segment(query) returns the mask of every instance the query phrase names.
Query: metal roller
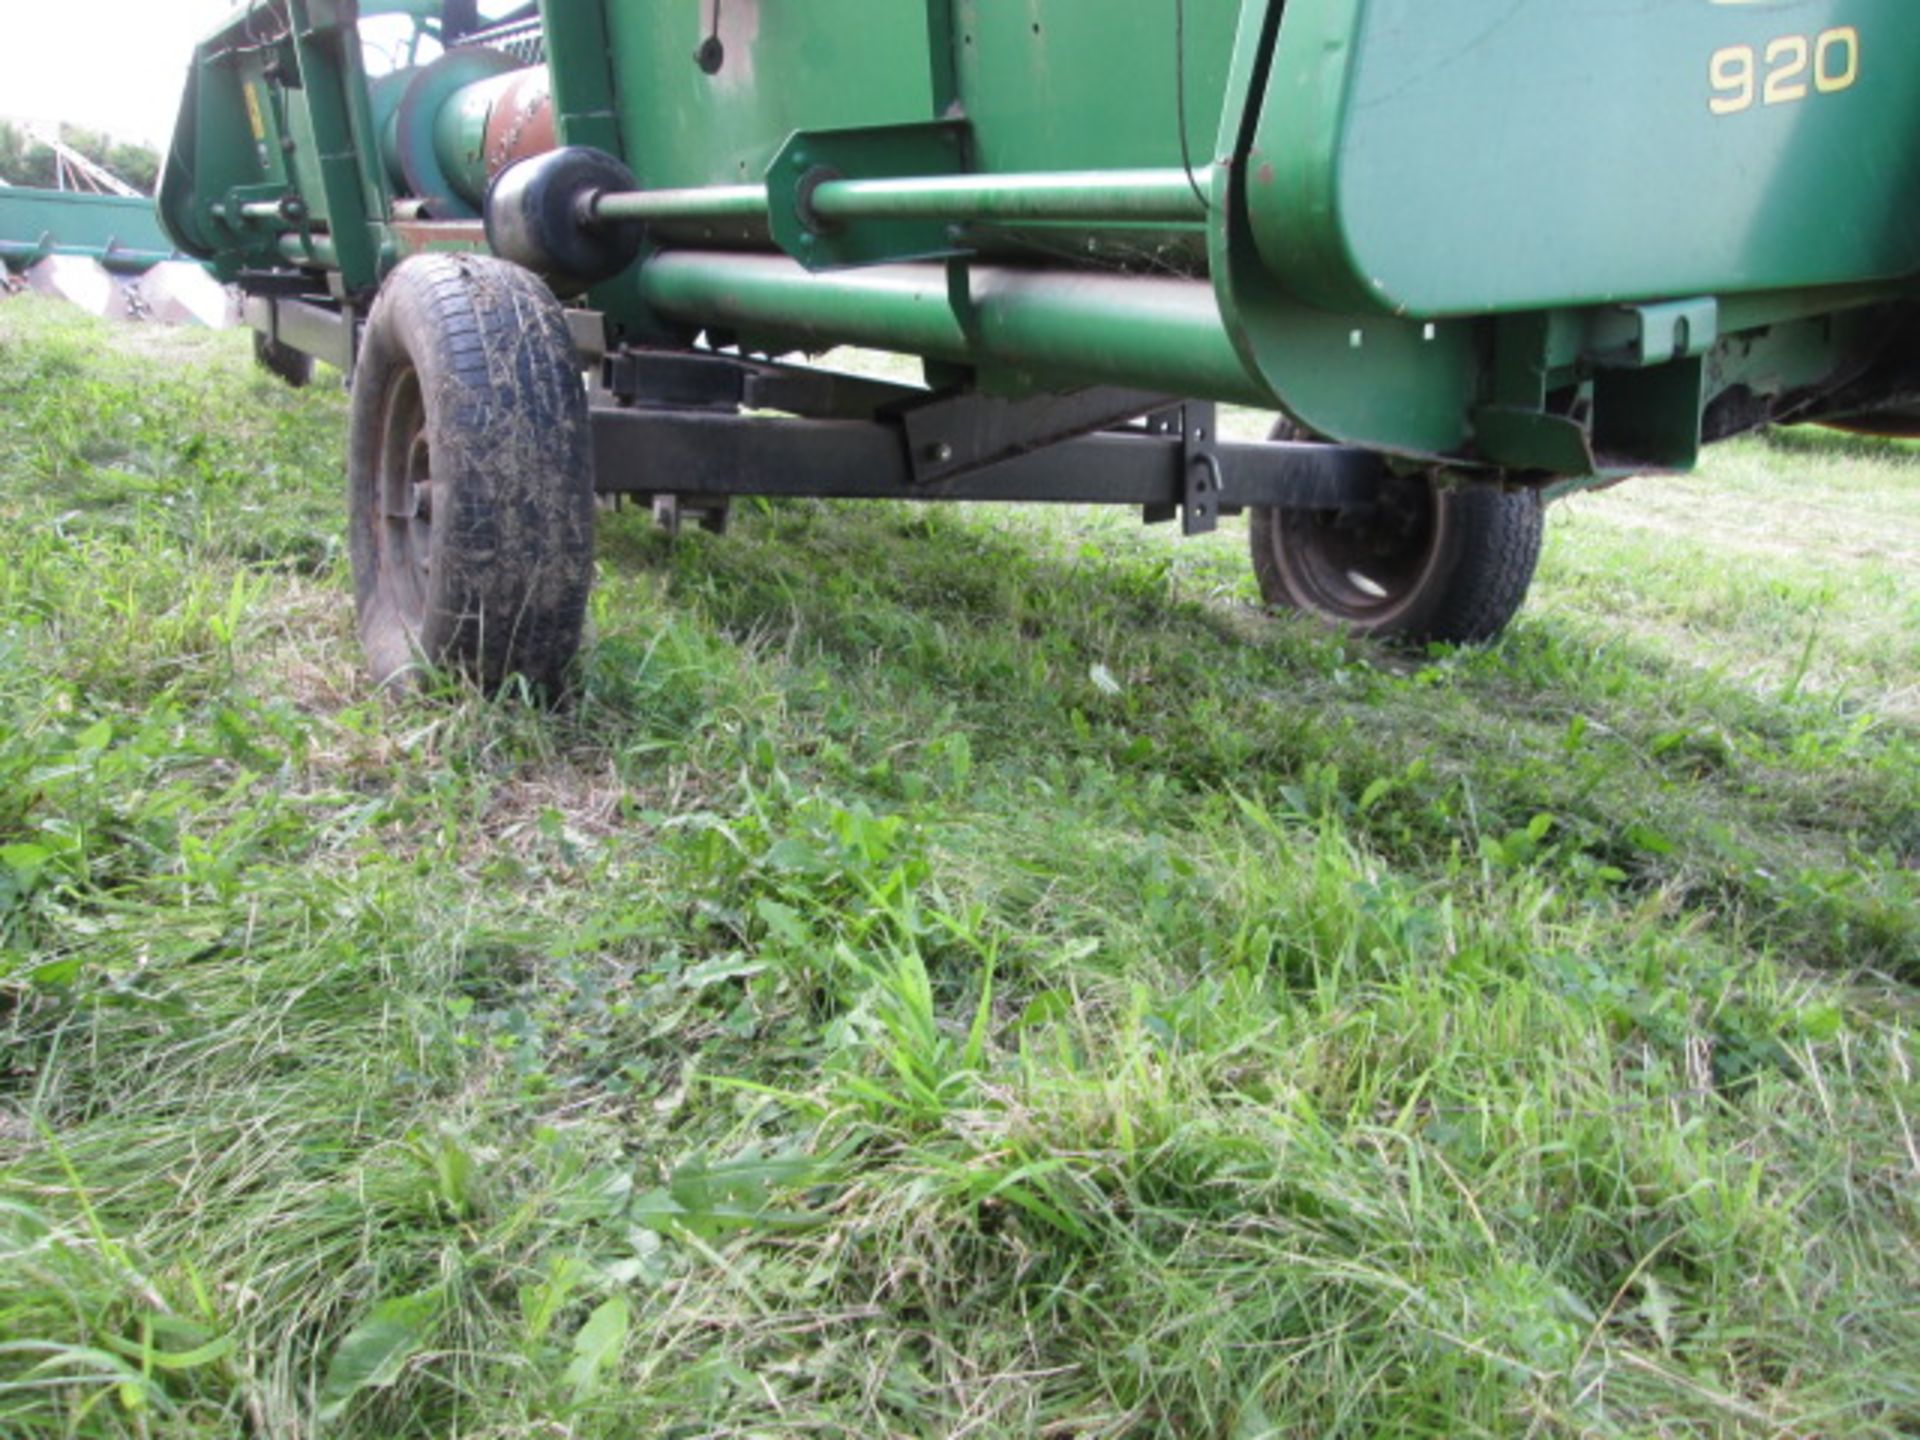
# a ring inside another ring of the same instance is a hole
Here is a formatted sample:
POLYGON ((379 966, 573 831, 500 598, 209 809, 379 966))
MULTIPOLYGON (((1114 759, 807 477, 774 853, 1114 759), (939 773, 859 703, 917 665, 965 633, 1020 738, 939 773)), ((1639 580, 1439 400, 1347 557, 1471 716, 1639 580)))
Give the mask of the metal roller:
POLYGON ((555 149, 557 138, 549 80, 545 67, 520 67, 500 51, 475 48, 453 50, 413 74, 388 124, 382 143, 391 179, 400 191, 421 203, 423 219, 477 219, 493 178, 516 162, 555 149))

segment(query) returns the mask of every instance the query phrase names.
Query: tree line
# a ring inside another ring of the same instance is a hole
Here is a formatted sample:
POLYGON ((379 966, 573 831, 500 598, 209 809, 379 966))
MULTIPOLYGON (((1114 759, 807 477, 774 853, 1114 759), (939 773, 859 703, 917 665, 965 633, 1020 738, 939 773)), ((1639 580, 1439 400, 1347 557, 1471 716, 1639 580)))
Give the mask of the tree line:
MULTIPOLYGON (((161 162, 160 154, 151 146, 118 140, 101 131, 65 124, 59 127, 59 139, 144 194, 152 194, 157 186, 161 162)), ((52 188, 56 185, 56 161, 52 150, 29 135, 23 126, 0 119, 0 179, 17 186, 52 188)))

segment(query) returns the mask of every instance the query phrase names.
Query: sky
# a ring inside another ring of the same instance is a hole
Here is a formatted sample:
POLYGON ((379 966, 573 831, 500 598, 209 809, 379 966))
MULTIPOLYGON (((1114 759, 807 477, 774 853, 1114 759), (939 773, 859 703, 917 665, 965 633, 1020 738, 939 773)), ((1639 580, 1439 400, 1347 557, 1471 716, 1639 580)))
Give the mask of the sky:
POLYGON ((106 130, 118 138, 162 145, 169 139, 194 45, 227 14, 232 0, 0 0, 0 116, 18 120, 73 123, 106 130))
MULTIPOLYGON (((144 142, 163 149, 170 138, 195 45, 216 27, 240 0, 0 0, 0 118, 50 125, 64 122, 106 131, 116 139, 144 142)), ((388 19, 363 21, 361 35, 391 55, 401 37, 412 34, 409 21, 388 19)))

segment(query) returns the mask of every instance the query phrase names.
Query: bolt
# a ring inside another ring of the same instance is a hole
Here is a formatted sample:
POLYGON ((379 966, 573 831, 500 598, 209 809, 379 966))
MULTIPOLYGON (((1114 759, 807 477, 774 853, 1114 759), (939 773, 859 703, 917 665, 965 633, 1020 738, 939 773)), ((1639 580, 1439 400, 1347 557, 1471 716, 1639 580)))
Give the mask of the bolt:
POLYGON ((933 463, 943 465, 951 462, 954 457, 954 451, 953 446, 945 442, 937 442, 926 447, 925 454, 926 458, 933 463))

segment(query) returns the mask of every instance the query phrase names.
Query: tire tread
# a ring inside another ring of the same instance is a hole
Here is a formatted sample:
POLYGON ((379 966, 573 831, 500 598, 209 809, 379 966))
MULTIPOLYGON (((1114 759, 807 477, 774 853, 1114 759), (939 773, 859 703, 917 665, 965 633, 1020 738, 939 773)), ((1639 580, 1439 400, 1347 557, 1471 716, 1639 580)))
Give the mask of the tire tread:
MULTIPOLYGON (((1544 539, 1544 506, 1537 492, 1523 489, 1505 490, 1494 484, 1473 484, 1442 496, 1453 540, 1430 583, 1432 591, 1423 602, 1412 605, 1404 619, 1366 632, 1405 644, 1442 643, 1476 645, 1496 641, 1523 605, 1535 574, 1544 539)), ((1248 511, 1249 548, 1256 581, 1266 604, 1280 609, 1298 606, 1286 583, 1276 551, 1275 516, 1283 525, 1286 512, 1257 506, 1248 511)), ((1273 428, 1272 439, 1302 439, 1302 432, 1284 419, 1273 428)), ((1345 623, 1338 615, 1324 615, 1334 623, 1345 623)))
MULTIPOLYGON (((360 584, 363 635, 378 679, 393 679, 408 642, 432 661, 462 668, 489 691, 518 674, 540 692, 558 692, 581 641, 593 568, 592 450, 585 396, 564 312, 542 282, 525 270, 489 257, 443 255, 411 258, 390 276, 371 314, 354 404, 353 467, 366 471, 383 388, 397 363, 412 363, 426 390, 435 480, 448 482, 446 495, 437 493, 429 612, 419 635, 393 636, 391 627, 403 623, 364 580, 360 584)), ((372 556, 361 532, 376 519, 356 520, 356 572, 372 556)), ((365 475, 355 474, 354 504, 364 509, 376 503, 365 475)))

